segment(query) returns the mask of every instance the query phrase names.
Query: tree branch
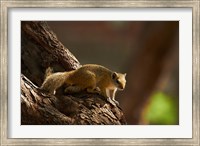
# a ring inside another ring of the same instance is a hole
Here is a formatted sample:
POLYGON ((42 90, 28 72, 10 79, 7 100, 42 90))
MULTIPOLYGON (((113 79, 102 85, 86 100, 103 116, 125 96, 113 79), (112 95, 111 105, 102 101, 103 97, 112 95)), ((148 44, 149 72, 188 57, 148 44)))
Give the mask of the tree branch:
POLYGON ((44 79, 44 73, 47 67, 51 66, 54 70, 59 71, 64 71, 69 70, 76 69, 81 65, 78 61, 68 49, 60 42, 52 31, 51 31, 46 22, 22 22, 22 56, 21 61, 22 65, 21 86, 21 124, 26 125, 51 124, 104 124, 108 125, 117 124, 127 124, 123 114, 122 110, 118 107, 111 104, 102 96, 95 94, 91 94, 84 92, 78 93, 71 95, 55 94, 57 95, 48 95, 39 90, 37 86, 41 85, 44 79))

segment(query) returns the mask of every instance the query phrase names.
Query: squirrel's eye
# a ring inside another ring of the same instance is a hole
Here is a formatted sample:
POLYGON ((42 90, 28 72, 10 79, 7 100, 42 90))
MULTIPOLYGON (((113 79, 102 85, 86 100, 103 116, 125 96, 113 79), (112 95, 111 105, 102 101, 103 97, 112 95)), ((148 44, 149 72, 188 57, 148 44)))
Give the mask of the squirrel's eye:
POLYGON ((119 80, 115 81, 118 83, 116 84, 120 84, 119 80))

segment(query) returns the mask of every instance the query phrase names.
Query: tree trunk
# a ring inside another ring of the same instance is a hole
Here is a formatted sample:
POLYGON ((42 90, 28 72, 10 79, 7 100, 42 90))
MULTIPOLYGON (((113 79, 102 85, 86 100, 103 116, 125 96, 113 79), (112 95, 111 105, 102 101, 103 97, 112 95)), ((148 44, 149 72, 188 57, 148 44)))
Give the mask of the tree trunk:
POLYGON ((41 92, 38 88, 42 83, 44 79, 44 74, 47 67, 51 66, 54 71, 67 71, 75 69, 81 66, 78 61, 73 55, 58 39, 45 22, 31 22, 25 21, 21 23, 21 44, 22 48, 21 53, 21 73, 22 71, 21 80, 21 124, 27 125, 48 124, 105 124, 109 125, 116 124, 126 124, 126 122, 122 110, 117 106, 115 106, 107 102, 105 98, 99 95, 95 94, 91 94, 84 92, 78 93, 71 95, 65 95, 61 94, 57 95, 47 95, 41 92))

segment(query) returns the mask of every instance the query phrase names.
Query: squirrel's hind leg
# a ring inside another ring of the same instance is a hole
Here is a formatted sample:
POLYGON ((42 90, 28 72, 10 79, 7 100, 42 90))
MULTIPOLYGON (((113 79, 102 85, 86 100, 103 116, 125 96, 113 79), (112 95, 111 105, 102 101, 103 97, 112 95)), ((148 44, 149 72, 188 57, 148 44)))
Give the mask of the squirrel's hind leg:
POLYGON ((83 91, 84 89, 79 86, 67 86, 69 87, 65 88, 64 92, 67 93, 77 93, 83 91))
MULTIPOLYGON (((67 93, 77 93, 85 90, 85 88, 81 88, 80 86, 67 86, 69 87, 65 88, 64 92, 67 93)), ((97 86, 96 88, 86 88, 86 91, 89 93, 96 93, 100 94, 100 90, 97 86)))
POLYGON ((99 87, 91 87, 93 88, 88 88, 86 89, 88 93, 95 93, 100 94, 101 91, 99 87))

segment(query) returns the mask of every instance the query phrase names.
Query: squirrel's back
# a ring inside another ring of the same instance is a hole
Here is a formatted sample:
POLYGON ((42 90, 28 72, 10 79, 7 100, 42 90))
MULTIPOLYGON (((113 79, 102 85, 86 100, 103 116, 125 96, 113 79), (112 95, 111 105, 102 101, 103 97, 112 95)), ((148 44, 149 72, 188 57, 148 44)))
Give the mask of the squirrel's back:
POLYGON ((105 67, 99 65, 93 64, 87 64, 85 65, 84 65, 76 70, 73 70, 71 74, 70 74, 68 79, 67 77, 67 82, 70 84, 87 84, 91 77, 94 77, 97 82, 101 80, 107 80, 108 83, 111 79, 112 71, 108 69, 105 67))
POLYGON ((105 67, 100 65, 94 64, 85 64, 87 65, 83 65, 80 69, 81 70, 86 70, 90 71, 94 73, 98 76, 100 75, 104 75, 105 74, 110 76, 110 75, 114 72, 105 67))

